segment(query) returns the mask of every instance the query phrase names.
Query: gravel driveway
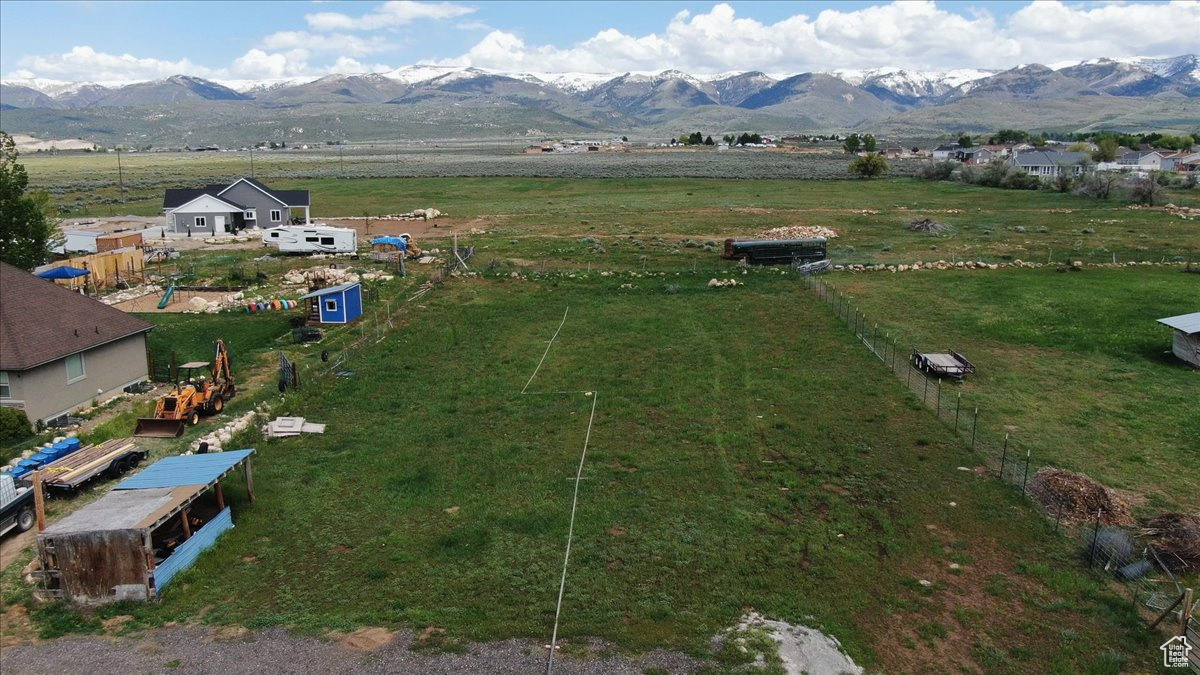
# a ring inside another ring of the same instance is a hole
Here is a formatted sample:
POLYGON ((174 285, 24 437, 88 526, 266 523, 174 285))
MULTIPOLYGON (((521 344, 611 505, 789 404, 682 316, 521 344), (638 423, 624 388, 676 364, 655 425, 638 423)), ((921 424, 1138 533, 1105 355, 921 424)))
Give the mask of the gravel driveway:
MULTIPOLYGON (((255 631, 201 627, 168 627, 144 631, 132 637, 73 636, 34 644, 16 645, 2 650, 5 674, 42 673, 109 672, 136 673, 455 673, 524 674, 545 672, 546 650, 538 642, 513 640, 469 645, 460 654, 411 649, 415 636, 409 631, 385 635, 388 643, 376 646, 382 640, 326 639, 293 635, 280 628, 255 631)), ((565 674, 641 674, 648 668, 659 668, 671 673, 693 673, 702 663, 677 652, 657 651, 635 657, 620 655, 606 643, 592 642, 584 649, 574 647, 556 657, 554 672, 565 674)))

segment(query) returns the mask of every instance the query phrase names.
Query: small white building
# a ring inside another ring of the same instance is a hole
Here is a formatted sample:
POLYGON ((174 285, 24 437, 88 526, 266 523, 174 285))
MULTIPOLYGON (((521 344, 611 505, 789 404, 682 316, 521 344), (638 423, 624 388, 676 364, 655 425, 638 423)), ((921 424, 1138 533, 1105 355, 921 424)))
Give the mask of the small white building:
POLYGON ((275 227, 264 230, 262 237, 264 244, 276 246, 281 253, 354 253, 357 249, 357 233, 354 229, 334 227, 319 223, 308 225, 302 225, 275 227))
POLYGON ((1171 327, 1174 331, 1172 346, 1172 351, 1176 356, 1195 367, 1200 367, 1200 312, 1192 313, 1159 319, 1158 322, 1171 327))

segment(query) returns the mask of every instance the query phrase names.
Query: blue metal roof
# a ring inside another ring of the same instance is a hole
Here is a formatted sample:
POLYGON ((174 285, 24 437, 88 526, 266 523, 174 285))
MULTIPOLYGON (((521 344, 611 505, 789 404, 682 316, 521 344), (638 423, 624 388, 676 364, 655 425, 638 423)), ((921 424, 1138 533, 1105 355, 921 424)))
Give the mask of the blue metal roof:
POLYGON ((302 296, 298 299, 305 299, 327 295, 341 292, 361 284, 358 282, 351 282, 332 287, 317 290, 302 296))
POLYGON ((113 489, 117 490, 128 490, 152 488, 167 488, 194 485, 208 485, 219 479, 256 452, 253 448, 242 450, 202 454, 172 456, 162 459, 139 473, 124 480, 113 489))

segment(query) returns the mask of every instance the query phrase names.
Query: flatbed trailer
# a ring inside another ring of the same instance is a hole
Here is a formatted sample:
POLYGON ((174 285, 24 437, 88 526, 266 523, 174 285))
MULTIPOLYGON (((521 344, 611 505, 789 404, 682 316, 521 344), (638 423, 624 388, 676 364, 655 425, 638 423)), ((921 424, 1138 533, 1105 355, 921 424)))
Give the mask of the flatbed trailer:
POLYGON ((949 378, 960 381, 968 374, 976 373, 976 367, 963 355, 952 350, 945 352, 924 352, 914 349, 911 356, 911 363, 918 369, 935 376, 949 378))
POLYGON ((109 440, 99 444, 86 446, 67 456, 43 466, 43 484, 48 488, 63 491, 75 490, 102 473, 115 477, 125 473, 134 467, 148 456, 148 451, 140 448, 130 438, 109 440))

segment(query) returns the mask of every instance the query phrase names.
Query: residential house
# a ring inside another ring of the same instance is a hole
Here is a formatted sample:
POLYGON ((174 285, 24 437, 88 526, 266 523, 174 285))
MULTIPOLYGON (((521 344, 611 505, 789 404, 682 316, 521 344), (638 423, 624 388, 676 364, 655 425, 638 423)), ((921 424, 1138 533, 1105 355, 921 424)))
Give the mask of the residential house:
POLYGON ((942 145, 935 148, 932 152, 932 158, 937 161, 946 161, 954 159, 956 153, 962 149, 961 147, 956 144, 952 145, 942 145))
POLYGON ((1182 155, 1184 156, 1175 158, 1175 170, 1183 172, 1200 172, 1200 152, 1182 155))
POLYGON ((47 421, 121 392, 125 387, 148 379, 146 335, 155 326, 143 320, 4 263, 0 263, 0 405, 22 408, 31 421, 47 421))
POLYGON ((1120 155, 1117 159, 1117 163, 1122 169, 1146 171, 1155 171, 1164 170, 1163 161, 1166 153, 1159 151, 1143 151, 1133 150, 1120 155))
POLYGON ((173 232, 201 236, 229 233, 256 226, 265 228, 283 225, 299 220, 306 224, 310 223, 310 198, 308 190, 275 190, 252 178, 243 177, 226 186, 212 185, 197 189, 167 189, 164 196, 163 207, 166 228, 173 232))
POLYGON ((1076 176, 1083 174, 1085 161, 1091 159, 1089 154, 1081 152, 1066 152, 1032 151, 1014 154, 1009 160, 1010 164, 1023 170, 1028 174, 1037 176, 1046 180, 1052 179, 1065 171, 1069 171, 1076 176))
POLYGON ((993 158, 997 156, 995 152, 985 147, 978 146, 969 148, 962 148, 955 152, 953 159, 968 164, 978 164, 980 165, 989 163, 993 158))

